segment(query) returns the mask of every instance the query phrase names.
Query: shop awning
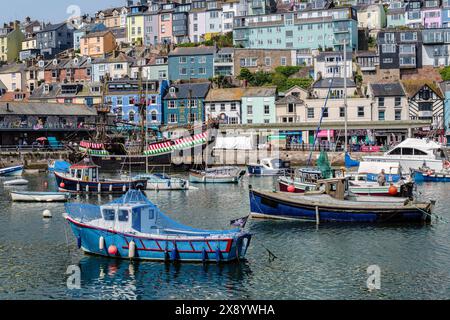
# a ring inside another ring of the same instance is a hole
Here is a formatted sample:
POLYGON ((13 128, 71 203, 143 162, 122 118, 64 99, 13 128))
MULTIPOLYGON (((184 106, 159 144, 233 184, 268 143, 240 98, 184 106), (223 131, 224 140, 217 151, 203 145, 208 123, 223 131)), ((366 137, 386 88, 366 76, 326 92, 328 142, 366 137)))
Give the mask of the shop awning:
POLYGON ((324 138, 333 137, 334 135, 334 130, 321 130, 320 132, 319 130, 318 137, 320 138, 324 138))

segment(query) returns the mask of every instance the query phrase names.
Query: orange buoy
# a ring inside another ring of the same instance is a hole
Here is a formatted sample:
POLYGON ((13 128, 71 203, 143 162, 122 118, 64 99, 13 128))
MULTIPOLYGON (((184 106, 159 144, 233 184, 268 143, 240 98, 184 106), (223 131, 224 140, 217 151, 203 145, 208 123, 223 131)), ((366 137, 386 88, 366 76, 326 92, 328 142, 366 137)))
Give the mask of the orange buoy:
POLYGON ((397 195, 398 191, 397 187, 396 187, 393 185, 392 184, 389 188, 388 193, 393 196, 397 195))
POLYGON ((291 185, 289 186, 288 186, 287 190, 288 192, 293 193, 295 192, 295 186, 291 185))
POLYGON ((116 256, 118 252, 118 248, 114 245, 110 245, 108 248, 108 254, 112 256, 116 256))
POLYGON ((60 188, 65 188, 65 183, 63 182, 60 183, 60 188))

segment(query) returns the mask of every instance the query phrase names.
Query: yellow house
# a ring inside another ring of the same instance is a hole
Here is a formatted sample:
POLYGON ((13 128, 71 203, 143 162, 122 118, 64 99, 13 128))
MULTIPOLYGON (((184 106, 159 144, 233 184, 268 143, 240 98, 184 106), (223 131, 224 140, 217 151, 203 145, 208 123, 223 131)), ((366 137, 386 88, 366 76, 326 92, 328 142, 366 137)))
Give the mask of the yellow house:
POLYGON ((20 50, 21 52, 22 42, 26 36, 21 32, 17 23, 13 23, 15 24, 6 25, 2 28, 0 28, 0 61, 7 62, 13 62, 18 59, 20 50))
POLYGON ((37 48, 37 41, 36 37, 31 37, 33 38, 27 38, 23 41, 22 42, 22 50, 38 49, 37 48))
POLYGON ((105 54, 113 52, 116 47, 116 40, 113 34, 109 29, 105 31, 93 32, 81 37, 80 42, 80 53, 85 56, 101 56, 105 54))
POLYGON ((143 44, 144 32, 144 17, 142 13, 143 12, 140 12, 135 14, 131 14, 127 16, 127 40, 130 44, 141 45, 143 44))

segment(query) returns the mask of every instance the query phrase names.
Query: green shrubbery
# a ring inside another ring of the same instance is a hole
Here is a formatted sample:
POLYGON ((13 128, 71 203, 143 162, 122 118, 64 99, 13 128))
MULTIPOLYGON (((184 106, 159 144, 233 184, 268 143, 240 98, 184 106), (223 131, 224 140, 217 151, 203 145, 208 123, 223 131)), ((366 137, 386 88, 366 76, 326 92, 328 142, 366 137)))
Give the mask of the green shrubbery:
POLYGON ((257 86, 272 85, 277 87, 279 91, 284 91, 288 90, 294 86, 298 86, 307 90, 313 81, 313 79, 309 77, 307 78, 291 78, 291 76, 298 72, 302 67, 298 66, 291 66, 281 67, 281 66, 276 68, 274 72, 256 71, 258 72, 252 73, 248 68, 242 68, 239 76, 238 77, 239 79, 247 81, 249 85, 253 86, 257 86))

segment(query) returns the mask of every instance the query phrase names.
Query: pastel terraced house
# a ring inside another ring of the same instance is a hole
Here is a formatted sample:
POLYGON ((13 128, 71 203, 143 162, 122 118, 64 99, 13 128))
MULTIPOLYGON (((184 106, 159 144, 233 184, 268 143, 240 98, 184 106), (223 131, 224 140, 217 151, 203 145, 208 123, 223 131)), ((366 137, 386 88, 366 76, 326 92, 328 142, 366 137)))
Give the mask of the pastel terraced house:
POLYGON ((130 44, 143 45, 145 25, 144 20, 144 15, 148 8, 147 6, 141 5, 130 6, 130 12, 127 17, 127 39, 130 44))
POLYGON ((246 89, 242 96, 242 124, 263 124, 276 123, 276 111, 275 102, 277 95, 277 87, 257 87, 246 89))
POLYGON ((441 19, 441 15, 440 0, 426 0, 423 2, 422 15, 422 25, 426 28, 440 28, 442 24, 441 19))
POLYGON ((80 45, 80 51, 82 55, 87 56, 98 57, 110 53, 114 51, 116 47, 116 42, 115 38, 113 34, 109 29, 108 31, 91 32, 81 38, 80 45))
POLYGON ((0 61, 5 62, 13 62, 18 59, 22 47, 22 43, 25 38, 24 34, 20 30, 18 22, 11 22, 9 25, 5 24, 3 28, 0 28, 0 61))

